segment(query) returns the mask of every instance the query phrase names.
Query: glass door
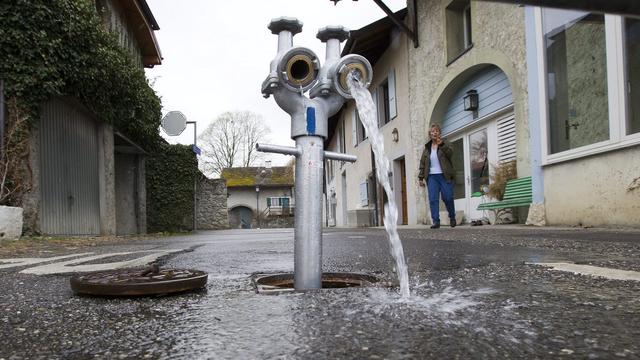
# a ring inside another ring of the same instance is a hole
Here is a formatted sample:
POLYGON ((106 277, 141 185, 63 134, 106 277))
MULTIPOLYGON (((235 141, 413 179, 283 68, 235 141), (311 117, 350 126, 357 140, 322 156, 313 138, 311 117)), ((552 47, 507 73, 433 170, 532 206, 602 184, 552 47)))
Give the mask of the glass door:
POLYGON ((452 161, 455 172, 454 201, 455 205, 457 211, 464 211, 466 222, 483 218, 483 212, 476 209, 482 201, 481 191, 482 185, 489 185, 490 164, 496 162, 495 129, 495 122, 493 122, 469 131, 452 140, 453 153, 452 161))
POLYGON ((477 208, 480 204, 482 199, 482 185, 489 185, 489 162, 488 131, 486 127, 470 134, 468 138, 469 146, 468 157, 469 175, 468 179, 469 209, 468 213, 470 221, 480 219, 483 217, 482 211, 478 211, 477 208))

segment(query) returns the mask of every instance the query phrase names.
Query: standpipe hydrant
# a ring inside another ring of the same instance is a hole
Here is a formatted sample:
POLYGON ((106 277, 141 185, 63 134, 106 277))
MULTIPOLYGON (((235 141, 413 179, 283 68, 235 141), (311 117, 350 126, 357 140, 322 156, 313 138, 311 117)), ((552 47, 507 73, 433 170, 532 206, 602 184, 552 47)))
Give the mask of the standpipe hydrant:
POLYGON ((361 55, 350 55, 340 58, 340 43, 349 37, 349 31, 341 26, 330 26, 320 29, 317 34, 317 38, 326 43, 326 57, 324 66, 320 67, 320 61, 312 50, 302 47, 293 47, 293 36, 302 31, 302 22, 294 18, 283 17, 272 20, 268 27, 272 33, 278 35, 278 51, 270 66, 270 73, 262 85, 262 94, 266 99, 272 94, 279 107, 291 116, 291 137, 296 143, 296 147, 257 144, 257 151, 285 154, 296 156, 295 173, 294 286, 296 290, 317 289, 322 287, 322 202, 324 159, 355 162, 356 156, 339 153, 324 151, 324 141, 328 135, 328 118, 336 113, 341 107, 346 99, 352 98, 347 81, 347 75, 354 70, 367 88, 371 81, 373 73, 370 63, 361 55), (309 97, 304 95, 309 90, 309 97))

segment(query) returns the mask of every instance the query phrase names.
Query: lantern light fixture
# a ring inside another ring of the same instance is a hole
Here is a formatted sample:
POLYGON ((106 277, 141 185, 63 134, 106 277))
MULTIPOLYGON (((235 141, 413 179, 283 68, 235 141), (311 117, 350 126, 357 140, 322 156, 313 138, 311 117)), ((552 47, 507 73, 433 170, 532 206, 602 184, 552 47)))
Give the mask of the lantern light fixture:
POLYGON ((464 108, 465 111, 474 111, 478 110, 479 100, 478 94, 476 90, 469 90, 463 98, 464 108))

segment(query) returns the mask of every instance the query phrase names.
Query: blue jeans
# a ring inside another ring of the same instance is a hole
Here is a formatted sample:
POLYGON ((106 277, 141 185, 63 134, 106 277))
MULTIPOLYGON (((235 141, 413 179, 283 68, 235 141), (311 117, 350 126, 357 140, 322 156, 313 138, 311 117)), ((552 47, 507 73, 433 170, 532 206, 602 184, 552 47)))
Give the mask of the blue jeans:
POLYGON ((428 194, 431 214, 433 224, 440 224, 439 207, 439 195, 442 194, 442 199, 445 204, 450 219, 455 219, 455 211, 453 195, 453 187, 454 185, 452 181, 447 181, 442 174, 432 174, 427 177, 428 194))

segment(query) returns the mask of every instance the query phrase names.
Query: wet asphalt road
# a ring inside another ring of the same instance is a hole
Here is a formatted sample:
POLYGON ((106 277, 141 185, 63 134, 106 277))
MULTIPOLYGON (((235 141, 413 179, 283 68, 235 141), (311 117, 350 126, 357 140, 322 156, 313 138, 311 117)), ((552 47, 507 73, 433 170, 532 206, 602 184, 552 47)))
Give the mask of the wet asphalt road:
MULTIPOLYGON (((89 248, 96 253, 159 249, 194 249, 174 254, 162 260, 162 267, 195 268, 210 273, 206 290, 174 296, 126 299, 74 296, 69 287, 70 274, 40 276, 18 273, 29 266, 0 269, 0 359, 316 359, 521 358, 640 359, 640 282, 612 280, 551 270, 524 263, 567 261, 619 269, 640 271, 640 231, 483 226, 438 229, 402 229, 400 233, 408 263, 412 295, 410 299, 400 299, 396 288, 335 289, 276 295, 256 294, 250 279, 253 274, 293 271, 293 231, 289 229, 223 231, 89 248)), ((397 284, 384 230, 376 229, 333 229, 324 231, 324 271, 368 273, 386 282, 397 284)), ((49 256, 79 253, 88 249, 72 249, 49 256)))

